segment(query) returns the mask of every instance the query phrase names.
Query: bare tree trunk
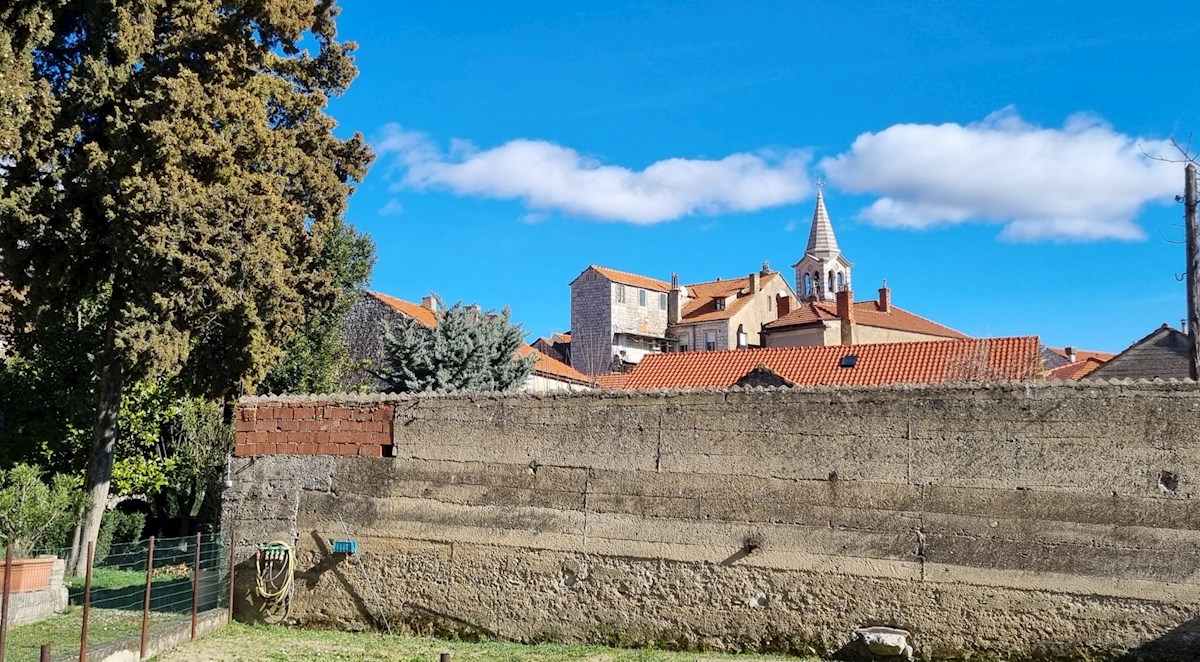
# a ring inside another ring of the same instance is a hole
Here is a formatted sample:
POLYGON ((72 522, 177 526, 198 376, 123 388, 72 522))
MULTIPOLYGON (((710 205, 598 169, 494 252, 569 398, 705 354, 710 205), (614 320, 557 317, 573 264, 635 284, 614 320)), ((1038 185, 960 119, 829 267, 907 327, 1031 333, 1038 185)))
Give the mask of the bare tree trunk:
POLYGON ((85 483, 88 498, 84 506, 84 515, 77 528, 71 555, 71 573, 80 577, 86 569, 86 554, 82 553, 87 543, 96 541, 108 498, 114 458, 123 381, 122 369, 119 361, 110 358, 108 366, 101 380, 92 448, 90 452, 85 483))
POLYGON ((1190 378, 1200 380, 1200 332, 1197 328, 1200 323, 1200 245, 1200 230, 1197 217, 1197 171, 1195 163, 1188 163, 1185 167, 1185 192, 1187 291, 1187 311, 1190 352, 1190 378))

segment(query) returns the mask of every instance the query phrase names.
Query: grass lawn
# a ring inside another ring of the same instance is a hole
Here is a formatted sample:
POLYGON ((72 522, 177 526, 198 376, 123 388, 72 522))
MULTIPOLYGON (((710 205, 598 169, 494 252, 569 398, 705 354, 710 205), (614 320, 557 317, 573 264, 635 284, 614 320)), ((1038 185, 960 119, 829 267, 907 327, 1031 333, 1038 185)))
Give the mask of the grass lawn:
MULTIPOLYGON (((52 617, 35 623, 11 628, 7 636, 6 662, 18 662, 38 659, 41 644, 49 643, 55 657, 79 650, 82 609, 74 606, 68 613, 52 617)), ((89 641, 92 646, 141 632, 141 611, 130 611, 110 609, 92 609, 89 618, 89 641)), ((151 612, 151 625, 190 617, 189 614, 151 612)))
POLYGON ((349 662, 384 660, 394 662, 436 662, 441 651, 451 651, 453 662, 541 662, 564 661, 613 662, 694 662, 697 658, 766 659, 799 662, 802 658, 747 656, 669 652, 650 649, 620 649, 595 646, 552 644, 526 645, 498 642, 477 643, 363 633, 290 629, 282 626, 249 626, 235 623, 196 641, 187 643, 153 659, 164 662, 248 661, 349 662))
MULTIPOLYGON (((126 570, 111 568, 95 568, 93 572, 92 583, 93 590, 106 589, 117 589, 131 586, 142 587, 145 583, 145 571, 126 570)), ((81 594, 86 580, 82 577, 75 577, 68 576, 64 580, 74 596, 75 592, 81 594)))

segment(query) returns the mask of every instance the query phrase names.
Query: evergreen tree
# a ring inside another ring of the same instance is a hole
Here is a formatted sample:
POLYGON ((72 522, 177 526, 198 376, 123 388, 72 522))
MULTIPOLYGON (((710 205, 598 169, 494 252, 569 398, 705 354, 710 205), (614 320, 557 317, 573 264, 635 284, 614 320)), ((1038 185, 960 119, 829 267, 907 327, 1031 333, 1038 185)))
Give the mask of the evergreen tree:
MULTIPOLYGON (((344 91, 356 74, 349 45, 336 41, 334 0, 147 0, 135 4, 87 0, 26 0, 0 13, 0 42, 13 56, 2 73, 24 75, 15 83, 22 109, 0 152, 0 281, 8 280, 14 345, 25 354, 36 348, 42 322, 82 302, 98 306, 97 405, 85 484, 90 500, 74 546, 96 538, 111 476, 118 414, 125 385, 144 379, 167 379, 183 392, 217 399, 253 389, 309 315, 334 307, 340 293, 333 274, 316 259, 340 222, 354 183, 362 179, 372 155, 360 136, 339 140, 325 108, 330 97, 344 91)), ((0 103, 11 104, 14 97, 0 90, 0 103)))
POLYGON ((342 378, 351 368, 348 351, 341 330, 342 322, 367 283, 376 258, 374 244, 368 235, 356 232, 352 226, 341 224, 328 239, 317 260, 321 268, 329 270, 334 276, 333 284, 339 291, 336 303, 330 308, 308 316, 304 324, 285 347, 282 359, 274 365, 258 388, 259 393, 289 394, 294 393, 329 393, 339 390, 342 378))
POLYGON ((522 385, 533 371, 536 357, 532 354, 519 358, 518 352, 524 345, 521 327, 511 322, 508 307, 499 313, 483 312, 476 305, 466 306, 459 302, 446 309, 440 297, 434 295, 441 313, 437 326, 429 329, 412 318, 405 318, 395 327, 384 330, 385 364, 378 375, 392 392, 507 391, 522 385))

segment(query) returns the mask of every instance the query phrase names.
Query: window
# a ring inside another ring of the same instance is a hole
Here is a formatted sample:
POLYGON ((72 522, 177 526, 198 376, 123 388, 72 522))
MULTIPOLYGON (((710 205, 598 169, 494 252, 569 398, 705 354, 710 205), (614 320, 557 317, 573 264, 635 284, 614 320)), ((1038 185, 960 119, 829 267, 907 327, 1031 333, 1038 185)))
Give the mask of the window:
POLYGON ((726 309, 726 302, 725 298, 718 298, 714 301, 716 310, 721 311, 726 309))
POLYGON ((638 300, 639 306, 646 307, 646 290, 642 289, 638 289, 638 300))
POLYGON ((622 284, 616 284, 616 303, 625 303, 625 286, 622 284))
POLYGON ((839 272, 836 276, 837 290, 839 292, 845 291, 843 274, 839 272))
POLYGON ((660 293, 659 298, 659 302, 660 310, 667 310, 668 306, 668 297, 667 293, 660 293))
POLYGON ((686 344, 683 344, 679 345, 679 351, 682 352, 687 352, 688 350, 688 345, 686 344))
POLYGON ((813 294, 813 285, 812 278, 810 274, 805 274, 803 281, 803 291, 805 296, 808 297, 813 294))
POLYGON ((716 331, 706 331, 705 334, 706 341, 705 345, 707 350, 711 351, 716 349, 716 331))
POLYGON ((827 291, 831 291, 836 292, 834 280, 835 280, 834 273, 831 269, 828 274, 827 287, 827 291))

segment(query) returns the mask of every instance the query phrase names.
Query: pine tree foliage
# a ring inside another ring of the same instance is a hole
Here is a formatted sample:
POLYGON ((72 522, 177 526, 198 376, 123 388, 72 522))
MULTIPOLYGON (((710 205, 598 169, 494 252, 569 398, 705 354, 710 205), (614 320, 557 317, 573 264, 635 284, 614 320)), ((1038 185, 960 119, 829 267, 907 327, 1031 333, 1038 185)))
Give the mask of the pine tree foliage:
POLYGON ((520 326, 511 322, 509 308, 497 313, 481 310, 476 306, 457 303, 447 309, 441 299, 435 295, 441 313, 437 326, 431 329, 408 317, 392 328, 385 329, 384 343, 386 361, 379 375, 393 392, 507 391, 521 386, 532 373, 536 359, 535 355, 518 356, 524 334, 520 326))
POLYGON ((376 259, 374 243, 368 235, 358 232, 351 226, 344 224, 330 235, 317 259, 318 264, 333 273, 333 284, 339 291, 336 303, 328 309, 310 314, 304 324, 286 345, 283 356, 271 369, 258 387, 258 392, 278 394, 307 393, 330 393, 339 389, 345 375, 353 369, 341 328, 342 322, 367 283, 376 259))
POLYGON ((41 321, 85 300, 100 306, 101 347, 94 359, 99 381, 96 421, 87 477, 90 504, 82 539, 95 539, 111 473, 114 439, 123 385, 141 379, 167 378, 187 393, 216 398, 252 390, 312 312, 330 309, 340 297, 331 272, 316 263, 324 243, 340 222, 354 184, 363 177, 372 155, 360 135, 340 140, 325 109, 330 97, 342 93, 356 75, 351 44, 337 42, 334 0, 23 0, 0 11, 0 61, 5 77, 0 104, 19 106, 15 127, 0 125, 0 282, 7 281, 15 347, 36 347, 41 321))

